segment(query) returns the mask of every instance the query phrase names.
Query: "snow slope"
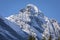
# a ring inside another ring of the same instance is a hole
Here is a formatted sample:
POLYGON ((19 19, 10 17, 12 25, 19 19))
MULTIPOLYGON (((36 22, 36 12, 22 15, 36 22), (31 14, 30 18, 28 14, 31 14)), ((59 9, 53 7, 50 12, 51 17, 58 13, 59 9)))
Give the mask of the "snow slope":
POLYGON ((19 26, 14 23, 11 22, 1 16, 0 17, 0 40, 26 40, 28 39, 24 37, 28 37, 28 34, 26 33, 22 30, 21 30, 19 26), (23 35, 25 36, 22 36, 23 35))

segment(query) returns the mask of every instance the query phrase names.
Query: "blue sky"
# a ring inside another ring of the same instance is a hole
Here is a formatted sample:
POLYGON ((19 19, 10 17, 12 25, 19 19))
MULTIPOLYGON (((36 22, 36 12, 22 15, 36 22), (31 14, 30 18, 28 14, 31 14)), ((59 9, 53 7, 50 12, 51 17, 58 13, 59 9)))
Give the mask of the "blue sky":
POLYGON ((50 18, 54 18, 55 19, 59 22, 60 22, 60 0, 0 0, 0 14, 5 17, 9 16, 10 15, 18 13, 20 9, 24 8, 26 5, 31 3, 32 4, 36 5, 44 14, 45 15, 50 18))

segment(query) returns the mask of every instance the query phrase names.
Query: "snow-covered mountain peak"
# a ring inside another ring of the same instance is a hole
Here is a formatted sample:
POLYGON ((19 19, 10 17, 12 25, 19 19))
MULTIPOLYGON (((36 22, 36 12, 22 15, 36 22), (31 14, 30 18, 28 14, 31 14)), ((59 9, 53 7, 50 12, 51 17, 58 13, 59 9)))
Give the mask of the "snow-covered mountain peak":
POLYGON ((31 35, 35 35, 33 36, 35 37, 39 40, 40 40, 44 37, 43 36, 47 39, 45 40, 48 40, 48 37, 52 36, 53 37, 52 40, 54 40, 58 38, 55 38, 59 36, 59 32, 58 32, 60 29, 58 28, 60 28, 57 22, 54 22, 57 20, 54 20, 50 19, 43 14, 36 6, 32 4, 28 4, 25 8, 21 9, 18 14, 9 16, 8 18, 7 16, 8 21, 9 19, 10 21, 15 23, 19 26, 20 26, 21 29, 25 32, 31 35), (57 33, 56 34, 56 32, 57 32, 57 33))
POLYGON ((36 16, 36 17, 44 17, 44 14, 34 5, 33 4, 29 4, 27 6, 19 11, 19 14, 16 14, 16 15, 11 15, 12 16, 6 17, 8 19, 13 21, 17 19, 18 20, 19 19, 19 20, 23 20, 23 21, 30 21, 33 20, 30 17, 36 16), (17 19, 17 18, 19 18, 17 19), (15 19, 13 20, 13 19, 15 19))
POLYGON ((34 5, 33 4, 29 4, 24 8, 19 11, 19 12, 20 15, 24 15, 28 16, 26 15, 31 16, 39 16, 37 15, 41 16, 44 16, 42 12, 34 5))

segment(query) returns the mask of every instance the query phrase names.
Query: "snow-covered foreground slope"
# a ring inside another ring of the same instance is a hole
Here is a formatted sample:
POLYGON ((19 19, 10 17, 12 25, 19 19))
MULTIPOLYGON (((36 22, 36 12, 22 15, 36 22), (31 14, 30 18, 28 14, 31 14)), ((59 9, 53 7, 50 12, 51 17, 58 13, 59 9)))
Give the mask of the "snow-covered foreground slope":
POLYGON ((0 40, 27 40, 28 34, 22 30, 21 30, 19 26, 14 23, 11 22, 4 18, 0 16, 0 40), (23 35, 25 36, 22 36, 23 35))
MULTIPOLYGON (((0 26, 2 31, 3 31, 0 33, 2 36, 4 36, 4 37, 8 37, 8 39, 12 39, 12 40, 29 40, 29 37, 30 35, 33 36, 35 38, 35 40, 43 40, 44 39, 44 40, 50 40, 51 39, 51 40, 58 40, 59 37, 60 37, 60 27, 59 27, 60 26, 57 21, 53 19, 51 19, 47 17, 34 5, 33 4, 28 4, 26 7, 20 10, 19 13, 15 14, 15 15, 12 15, 8 17, 6 19, 3 18, 4 21, 0 20, 1 21, 0 24, 2 25, 0 26), (5 24, 5 26, 3 26, 5 24), (5 29, 7 29, 5 30, 5 29), (9 35, 7 36, 7 35, 9 35), (8 20, 7 19, 8 19, 8 20), (5 32, 4 32, 5 31, 5 32), (9 37, 8 36, 9 36, 9 37)), ((2 19, 2 17, 0 19, 2 19)), ((33 40, 32 38, 31 40, 33 40)))

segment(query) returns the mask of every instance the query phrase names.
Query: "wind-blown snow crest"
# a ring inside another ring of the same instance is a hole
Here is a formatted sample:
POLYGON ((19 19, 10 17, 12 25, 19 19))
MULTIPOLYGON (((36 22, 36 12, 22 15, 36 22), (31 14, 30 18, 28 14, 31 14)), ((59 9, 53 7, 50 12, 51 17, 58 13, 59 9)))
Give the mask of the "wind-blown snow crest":
POLYGON ((35 12, 38 12, 38 9, 35 5, 31 4, 26 5, 31 7, 34 8, 35 12))

